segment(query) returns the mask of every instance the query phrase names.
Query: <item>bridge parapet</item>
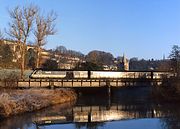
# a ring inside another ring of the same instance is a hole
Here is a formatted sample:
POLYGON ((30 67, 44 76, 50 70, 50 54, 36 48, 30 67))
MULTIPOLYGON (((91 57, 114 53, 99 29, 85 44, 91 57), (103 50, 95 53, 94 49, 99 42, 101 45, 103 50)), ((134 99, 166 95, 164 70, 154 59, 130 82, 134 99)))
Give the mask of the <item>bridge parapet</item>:
POLYGON ((39 88, 52 87, 67 88, 86 87, 102 87, 109 86, 114 87, 131 86, 136 86, 142 84, 158 84, 162 83, 163 79, 159 78, 154 79, 148 78, 118 78, 120 79, 114 78, 115 79, 109 78, 111 79, 31 79, 21 80, 23 79, 17 80, 17 86, 21 88, 29 88, 34 87, 39 88))

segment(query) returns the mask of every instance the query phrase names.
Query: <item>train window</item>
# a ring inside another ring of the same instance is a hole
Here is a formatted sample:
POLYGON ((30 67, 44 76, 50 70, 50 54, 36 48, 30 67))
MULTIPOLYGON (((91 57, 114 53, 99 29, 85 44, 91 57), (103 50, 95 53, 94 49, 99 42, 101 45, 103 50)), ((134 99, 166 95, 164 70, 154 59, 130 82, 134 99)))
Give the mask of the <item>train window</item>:
POLYGON ((66 78, 68 79, 72 79, 74 76, 72 71, 66 73, 66 78))

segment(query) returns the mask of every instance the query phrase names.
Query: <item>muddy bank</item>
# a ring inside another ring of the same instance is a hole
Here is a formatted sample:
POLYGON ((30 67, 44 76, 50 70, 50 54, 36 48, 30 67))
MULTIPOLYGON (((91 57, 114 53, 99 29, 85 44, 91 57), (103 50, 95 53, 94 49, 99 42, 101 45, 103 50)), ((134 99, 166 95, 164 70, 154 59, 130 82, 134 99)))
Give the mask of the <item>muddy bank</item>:
POLYGON ((41 109, 52 105, 59 104, 76 100, 76 94, 73 90, 67 89, 58 89, 54 90, 42 89, 30 89, 26 90, 11 90, 1 91, 0 94, 0 118, 8 117, 9 116, 22 113, 24 112, 28 112, 41 109))

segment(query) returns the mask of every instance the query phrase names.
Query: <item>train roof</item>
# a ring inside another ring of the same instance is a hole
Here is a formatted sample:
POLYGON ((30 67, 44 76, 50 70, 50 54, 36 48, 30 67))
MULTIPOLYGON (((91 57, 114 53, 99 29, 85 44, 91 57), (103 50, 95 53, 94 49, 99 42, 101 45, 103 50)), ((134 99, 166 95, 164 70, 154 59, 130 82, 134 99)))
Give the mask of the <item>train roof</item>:
POLYGON ((119 71, 117 70, 80 70, 66 69, 51 69, 37 68, 38 69, 34 69, 34 71, 40 70, 45 71, 96 71, 101 72, 99 71, 106 72, 171 72, 173 71, 169 71, 155 70, 132 70, 126 71, 122 70, 124 71, 120 70, 119 71))

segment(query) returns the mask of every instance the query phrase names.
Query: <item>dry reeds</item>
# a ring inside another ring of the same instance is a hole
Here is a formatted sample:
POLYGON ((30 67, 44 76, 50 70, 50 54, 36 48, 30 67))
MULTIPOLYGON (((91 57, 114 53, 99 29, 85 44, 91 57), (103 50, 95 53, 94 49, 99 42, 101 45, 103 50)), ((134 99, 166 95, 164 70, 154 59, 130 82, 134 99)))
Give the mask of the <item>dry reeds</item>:
POLYGON ((6 92, 4 92, 0 93, 0 117, 7 117, 11 115, 17 114, 25 112, 28 112, 36 110, 52 105, 66 102, 71 101, 76 99, 76 95, 74 91, 65 89, 57 90, 38 89, 30 89, 28 90, 13 90, 6 92))

